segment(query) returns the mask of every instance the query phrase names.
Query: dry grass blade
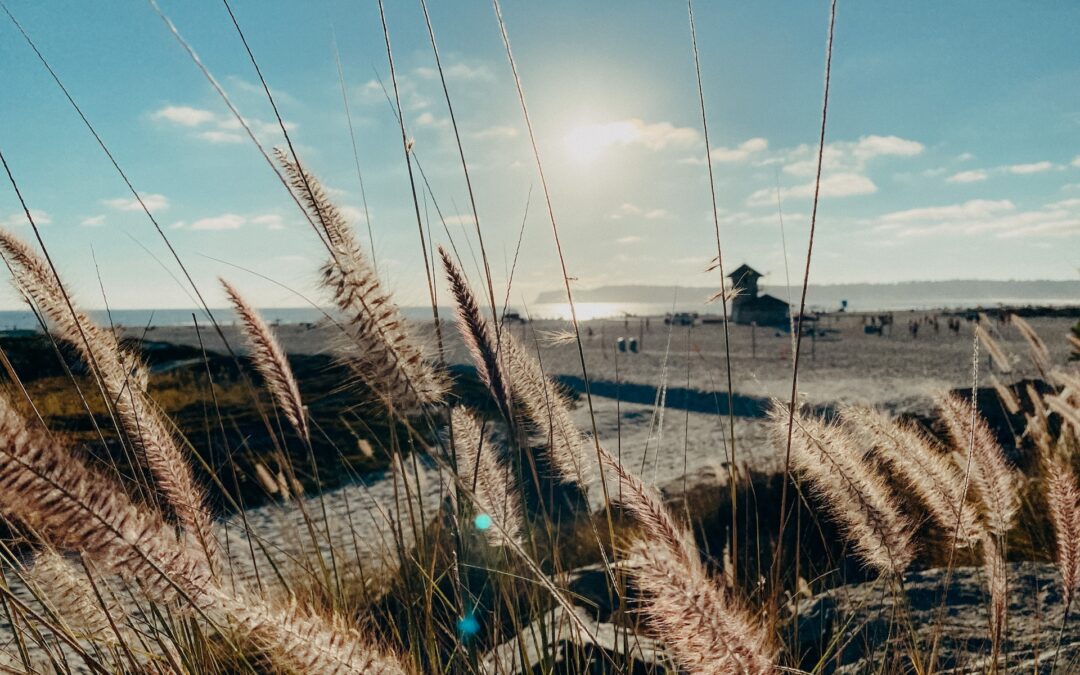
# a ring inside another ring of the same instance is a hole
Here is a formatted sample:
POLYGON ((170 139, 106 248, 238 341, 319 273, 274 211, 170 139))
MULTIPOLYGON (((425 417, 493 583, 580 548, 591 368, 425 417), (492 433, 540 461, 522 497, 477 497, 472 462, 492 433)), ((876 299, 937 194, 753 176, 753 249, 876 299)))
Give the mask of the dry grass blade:
POLYGON ((137 371, 130 353, 121 350, 115 336, 104 331, 68 301, 69 296, 45 260, 14 236, 0 231, 0 245, 11 266, 18 286, 52 322, 60 337, 74 345, 82 357, 98 374, 125 432, 143 455, 169 505, 183 527, 193 534, 213 564, 217 564, 217 542, 214 537, 202 490, 197 484, 178 444, 156 407, 137 383, 140 378, 131 375, 137 371))
POLYGON ((503 347, 510 376, 510 389, 516 409, 522 413, 547 443, 551 465, 563 482, 575 484, 585 488, 590 482, 595 461, 589 461, 586 439, 573 421, 566 396, 561 390, 544 372, 539 361, 506 330, 502 336, 503 347))
MULTIPOLYGON (((796 412, 791 443, 793 465, 806 477, 821 496, 826 507, 844 527, 858 557, 866 564, 884 573, 900 576, 914 558, 911 522, 903 514, 881 475, 871 466, 852 438, 837 425, 830 425, 819 419, 796 412)), ((787 440, 789 413, 786 405, 775 403, 770 413, 772 430, 777 443, 783 448, 787 440)))
POLYGON ((489 324, 483 317, 478 302, 463 272, 454 261, 450 252, 440 245, 439 251, 455 305, 455 314, 460 334, 477 368, 479 376, 491 393, 501 412, 508 420, 512 420, 510 387, 503 362, 503 355, 489 324))
POLYGON ((275 478, 261 461, 255 464, 255 473, 257 479, 265 491, 270 495, 274 495, 280 493, 280 488, 275 478))
POLYGON ((996 376, 991 376, 991 383, 1000 400, 1005 407, 1009 414, 1014 415, 1020 413, 1021 409, 1020 403, 1012 389, 1001 383, 996 376))
POLYGON ((609 452, 601 446, 600 455, 605 469, 613 474, 615 483, 621 487, 619 502, 643 528, 650 540, 665 547, 681 558, 690 561, 698 560, 700 555, 692 536, 675 518, 655 489, 647 485, 635 474, 628 470, 609 452))
POLYGON ((990 629, 992 644, 992 663, 991 672, 997 672, 997 663, 999 659, 1005 629, 1007 613, 1007 583, 1006 564, 1000 547, 993 537, 988 536, 983 539, 982 545, 985 571, 991 598, 990 609, 990 629))
POLYGON ((298 384, 284 352, 271 330, 262 318, 244 298, 235 287, 222 278, 221 283, 241 322, 244 334, 252 349, 252 362, 288 421, 304 440, 310 442, 310 433, 298 384))
POLYGON ((980 342, 988 351, 994 363, 1002 373, 1008 373, 1012 371, 1012 367, 1009 356, 1005 353, 995 338, 982 326, 985 320, 975 325, 975 332, 980 342))
POLYGON ((699 560, 686 561, 666 548, 653 546, 646 540, 635 544, 634 552, 643 562, 633 568, 634 581, 646 598, 642 608, 652 629, 658 634, 671 656, 685 672, 706 675, 775 673, 775 653, 764 630, 754 621, 747 610, 728 597, 707 575, 699 560))
POLYGON ((133 504, 113 481, 90 469, 42 433, 29 427, 7 400, 0 399, 0 509, 25 524, 57 548, 83 552, 105 570, 135 581, 155 597, 168 600, 177 597, 177 586, 196 592, 209 587, 212 573, 191 535, 177 539, 173 529, 150 512, 133 504))
POLYGON ((974 508, 965 504, 965 491, 963 475, 949 458, 937 448, 927 436, 911 424, 892 420, 882 412, 867 408, 847 407, 840 412, 846 426, 875 446, 878 453, 897 473, 927 507, 937 526, 950 533, 955 533, 960 546, 973 546, 984 532, 974 508))
MULTIPOLYGON (((996 535, 1002 536, 1011 528, 1019 507, 1020 502, 1015 471, 1006 459, 1003 451, 985 421, 970 404, 954 394, 945 394, 935 397, 943 421, 954 446, 963 458, 967 458, 970 448, 970 478, 985 508, 988 528, 996 535)), ((961 458, 961 467, 966 469, 968 462, 961 458)))
MULTIPOLYGON (((285 172, 289 186, 293 194, 301 203, 308 215, 316 224, 321 226, 327 238, 333 255, 343 252, 351 253, 357 246, 351 227, 345 217, 327 195, 320 182, 297 163, 289 152, 281 148, 274 148, 273 153, 275 159, 285 172)), ((362 262, 363 258, 349 262, 362 262)))
POLYGON ((6 400, 0 399, 0 511, 20 521, 54 547, 79 551, 103 570, 134 582, 155 602, 179 602, 180 607, 221 623, 234 623, 289 667, 304 673, 374 672, 405 673, 405 669, 394 659, 365 645, 358 634, 345 632, 317 617, 303 617, 268 606, 259 599, 227 592, 215 581, 209 565, 190 535, 177 538, 173 529, 155 515, 133 504, 113 481, 96 472, 44 434, 28 427, 6 400))
POLYGON ((51 605, 67 628, 71 629, 79 639, 124 653, 141 672, 180 672, 182 658, 172 642, 143 635, 132 623, 134 617, 117 598, 114 590, 106 579, 95 577, 92 581, 87 570, 48 547, 34 555, 33 564, 24 576, 36 596, 51 605))
POLYGON ((1070 605, 1080 584, 1080 492, 1075 475, 1070 465, 1058 458, 1044 457, 1044 470, 1046 474, 1046 496, 1050 519, 1054 530, 1056 546, 1056 562, 1062 576, 1065 602, 1066 606, 1070 605))
POLYGON ((322 284, 332 293, 336 306, 346 317, 351 346, 346 361, 361 380, 398 411, 408 411, 424 405, 435 405, 443 400, 449 385, 446 375, 428 362, 425 351, 408 332, 405 319, 379 280, 374 269, 356 241, 348 221, 326 195, 320 183, 281 150, 276 150, 276 156, 286 173, 295 196, 303 203, 313 220, 321 224, 326 233, 332 257, 322 268, 322 284))
POLYGON ((1064 389, 1069 389, 1074 397, 1080 396, 1080 370, 1072 369, 1073 370, 1055 369, 1051 374, 1051 381, 1057 384, 1064 389))
POLYGON ((1050 356, 1049 350, 1045 343, 1027 321, 1018 315, 1012 314, 1009 319, 1009 322, 1016 327, 1028 344, 1029 348, 1029 352, 1033 363, 1039 372, 1045 378, 1049 370, 1050 356))
POLYGON ((372 644, 357 630, 319 616, 304 613, 294 606, 281 609, 223 594, 220 599, 220 610, 233 619, 249 638, 274 657, 276 663, 287 666, 292 672, 319 675, 326 674, 353 673, 357 675, 404 675, 410 671, 395 655, 372 644))
POLYGON ((559 346, 576 343, 576 334, 570 331, 560 330, 554 330, 552 331, 538 331, 537 333, 539 338, 542 343, 548 346, 559 346))
POLYGON ((1044 457, 1054 452, 1056 446, 1054 438, 1049 429, 1048 414, 1042 397, 1031 383, 1027 383, 1026 388, 1027 396, 1033 407, 1033 413, 1025 416, 1026 421, 1025 434, 1033 441, 1044 457))
POLYGON ((474 415, 465 408, 458 406, 453 409, 451 415, 454 445, 457 453, 457 469, 463 486, 472 494, 475 507, 481 515, 486 515, 493 521, 480 528, 489 542, 494 545, 503 545, 511 541, 520 544, 520 538, 523 527, 521 506, 509 465, 501 460, 496 444, 489 434, 484 432, 474 415))
POLYGON ((718 302, 722 302, 726 303, 744 295, 746 290, 738 286, 729 286, 725 285, 721 290, 710 295, 704 303, 711 304, 718 302))
POLYGON ((1080 354, 1080 337, 1070 334, 1066 336, 1066 338, 1072 349, 1074 353, 1080 354))
POLYGON ((689 531, 678 523, 657 492, 620 464, 616 458, 601 447, 601 460, 622 488, 620 502, 642 527, 646 538, 637 543, 634 550, 644 563, 630 568, 638 586, 647 596, 642 609, 650 625, 661 638, 676 661, 690 673, 773 673, 775 654, 764 630, 738 602, 724 594, 704 568, 696 545, 689 531))
POLYGON ((1073 433, 1080 436, 1080 410, 1072 400, 1075 395, 1068 388, 1058 395, 1046 396, 1044 400, 1046 407, 1051 411, 1061 416, 1064 422, 1073 428, 1073 433))
POLYGON ((122 625, 126 620, 124 609, 115 605, 104 607, 95 595, 93 588, 84 571, 55 551, 46 549, 35 554, 32 566, 27 571, 26 578, 34 592, 45 598, 57 611, 65 623, 81 637, 107 644, 115 644, 119 638, 112 630, 110 620, 122 625))
POLYGON ((392 518, 400 527, 413 529, 413 537, 419 537, 427 520, 435 514, 431 511, 437 506, 424 498, 428 490, 428 477, 414 453, 404 457, 399 451, 390 456, 390 467, 395 493, 395 506, 391 514, 392 518))

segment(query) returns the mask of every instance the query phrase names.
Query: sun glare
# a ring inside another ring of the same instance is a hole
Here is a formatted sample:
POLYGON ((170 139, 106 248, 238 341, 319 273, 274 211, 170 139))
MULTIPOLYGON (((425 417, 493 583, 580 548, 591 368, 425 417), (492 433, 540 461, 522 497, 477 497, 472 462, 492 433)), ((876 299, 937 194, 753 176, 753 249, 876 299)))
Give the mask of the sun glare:
POLYGON ((572 129, 563 139, 564 147, 568 155, 576 161, 584 163, 590 162, 598 158, 610 147, 614 145, 624 145, 635 140, 639 132, 630 122, 620 121, 620 122, 580 124, 572 129))

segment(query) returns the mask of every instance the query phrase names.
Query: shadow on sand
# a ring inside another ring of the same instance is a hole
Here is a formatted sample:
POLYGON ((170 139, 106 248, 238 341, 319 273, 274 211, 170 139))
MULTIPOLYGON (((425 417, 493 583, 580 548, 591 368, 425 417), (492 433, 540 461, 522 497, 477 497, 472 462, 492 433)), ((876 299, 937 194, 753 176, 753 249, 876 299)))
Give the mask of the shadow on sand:
MULTIPOLYGON (((725 415, 729 414, 729 399, 726 391, 704 391, 682 387, 669 387, 666 392, 665 404, 668 409, 687 410, 691 412, 725 415)), ((601 380, 589 380, 590 391, 593 395, 616 399, 630 403, 653 405, 657 402, 658 386, 647 384, 601 380)), ((732 397, 731 410, 736 417, 761 418, 765 416, 770 406, 769 398, 750 396, 735 392, 732 397)), ((561 375, 556 378, 562 385, 576 394, 581 395, 585 394, 585 381, 581 377, 569 375, 561 375)))

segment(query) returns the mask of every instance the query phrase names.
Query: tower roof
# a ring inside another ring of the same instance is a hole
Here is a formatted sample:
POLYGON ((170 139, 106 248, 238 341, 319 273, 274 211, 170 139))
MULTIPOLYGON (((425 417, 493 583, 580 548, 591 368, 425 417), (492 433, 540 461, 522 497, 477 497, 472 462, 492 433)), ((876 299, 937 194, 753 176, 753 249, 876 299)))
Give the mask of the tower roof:
POLYGON ((760 278, 764 275, 745 264, 743 264, 726 276, 737 283, 747 277, 755 278, 760 278))

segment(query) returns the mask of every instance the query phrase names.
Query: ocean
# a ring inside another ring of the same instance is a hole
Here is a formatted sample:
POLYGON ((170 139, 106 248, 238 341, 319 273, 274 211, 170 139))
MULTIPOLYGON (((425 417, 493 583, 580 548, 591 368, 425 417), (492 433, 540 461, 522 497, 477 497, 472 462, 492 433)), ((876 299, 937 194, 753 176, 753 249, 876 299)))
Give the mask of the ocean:
MULTIPOLYGON (((695 312, 702 315, 722 315, 722 309, 718 304, 709 305, 699 301, 666 303, 644 302, 585 302, 575 302, 577 318, 581 321, 604 318, 617 319, 629 316, 661 316, 673 312, 695 312)), ((115 309, 108 312, 101 310, 88 310, 89 316, 102 326, 147 327, 191 326, 196 322, 207 327, 211 323, 204 310, 182 309, 115 309)), ((848 312, 959 309, 982 307, 1079 304, 1056 299, 1035 303, 1029 298, 1002 298, 989 304, 985 298, 957 297, 942 297, 922 302, 881 300, 848 305, 848 312)), ((320 322, 331 309, 322 310, 310 307, 266 308, 258 310, 269 323, 295 324, 320 322)), ((568 303, 537 303, 524 307, 509 307, 524 317, 534 319, 569 320, 571 316, 568 303)), ((41 330, 37 318, 28 310, 0 311, 0 331, 41 330)), ((405 318, 416 321, 431 320, 431 307, 401 307, 405 318)), ((221 326, 235 323, 235 314, 230 308, 211 309, 215 319, 221 326)), ((450 307, 439 307, 440 318, 451 320, 454 312, 450 307)), ((839 307, 809 305, 810 309, 835 310, 839 307)))

